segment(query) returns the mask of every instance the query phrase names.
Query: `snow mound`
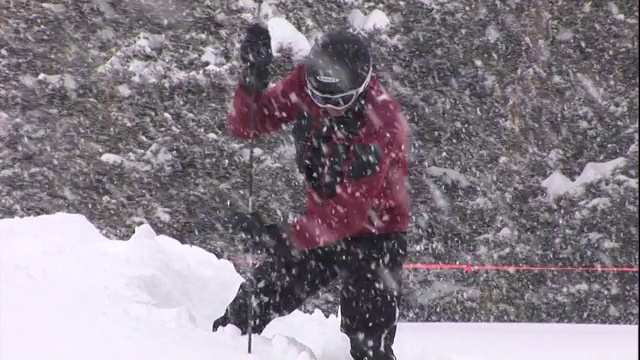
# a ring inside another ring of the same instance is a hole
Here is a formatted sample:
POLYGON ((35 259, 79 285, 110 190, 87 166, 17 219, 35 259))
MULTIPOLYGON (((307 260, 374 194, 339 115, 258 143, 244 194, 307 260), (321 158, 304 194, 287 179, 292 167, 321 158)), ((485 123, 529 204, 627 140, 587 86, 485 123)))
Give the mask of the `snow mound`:
POLYGON ((580 193, 585 185, 599 180, 606 177, 610 177, 613 172, 627 163, 627 159, 620 157, 607 162, 591 162, 587 164, 580 175, 573 181, 563 175, 560 171, 556 171, 547 178, 542 181, 542 186, 546 188, 549 197, 553 198, 567 193, 574 194, 580 193))
POLYGON ((318 359, 345 360, 352 360, 349 354, 349 341, 347 337, 339 331, 340 325, 340 319, 332 315, 327 318, 320 310, 317 310, 311 315, 297 311, 285 317, 275 319, 266 327, 262 335, 267 337, 282 335, 298 340, 310 348, 318 359))
POLYGON ((284 337, 268 338, 255 335, 254 348, 259 357, 246 354, 246 338, 230 331, 211 333, 211 321, 223 313, 242 280, 228 261, 221 260, 200 248, 184 245, 169 237, 158 235, 147 225, 139 226, 129 241, 108 240, 83 215, 57 214, 30 218, 0 220, 0 320, 0 359, 111 359, 215 359, 314 360, 313 355, 302 351, 304 347, 284 337))
POLYGON ((376 9, 372 11, 366 16, 358 9, 353 9, 348 16, 348 20, 351 26, 357 31, 361 31, 370 32, 375 30, 379 30, 383 31, 387 29, 390 25, 390 21, 386 14, 380 10, 376 9))
POLYGON ((271 38, 272 53, 276 54, 283 48, 291 51, 293 56, 293 60, 298 61, 304 58, 309 53, 311 46, 306 37, 293 25, 287 20, 281 17, 272 17, 267 23, 271 38))
MULTIPOLYGON (((247 340, 235 326, 228 326, 215 333, 210 332, 211 321, 223 313, 242 280, 231 264, 199 248, 182 244, 171 238, 156 234, 149 225, 138 226, 129 241, 108 240, 83 215, 56 214, 28 218, 0 219, 0 360, 66 360, 70 359, 111 360, 185 360, 350 360, 348 339, 339 331, 339 317, 325 317, 319 310, 310 315, 299 312, 272 321, 261 335, 254 336, 253 353, 247 355, 247 340)), ((395 347, 398 358, 404 360, 532 360, 551 359, 574 360, 630 360, 638 358, 637 346, 638 326, 628 325, 517 324, 457 324, 445 323, 427 324, 399 324, 395 347)))

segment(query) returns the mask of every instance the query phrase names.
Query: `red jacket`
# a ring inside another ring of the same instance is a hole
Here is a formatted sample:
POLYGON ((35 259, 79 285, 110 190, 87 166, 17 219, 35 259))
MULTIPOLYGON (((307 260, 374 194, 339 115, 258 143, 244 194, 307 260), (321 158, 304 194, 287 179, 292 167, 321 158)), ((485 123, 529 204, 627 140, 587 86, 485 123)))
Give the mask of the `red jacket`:
MULTIPOLYGON (((345 145, 348 150, 342 166, 346 174, 359 156, 353 149, 356 144, 374 145, 379 151, 377 166, 363 177, 352 179, 347 176, 335 188, 335 197, 321 199, 311 185, 307 191, 307 206, 305 214, 290 224, 293 241, 299 249, 307 249, 332 244, 350 237, 368 236, 393 232, 406 232, 409 226, 408 193, 406 183, 408 172, 409 130, 407 121, 397 100, 388 93, 374 75, 365 95, 364 125, 357 135, 346 138, 334 136, 331 141, 345 145)), ((253 102, 240 85, 236 90, 228 119, 231 135, 241 138, 249 138, 280 130, 283 125, 296 121, 301 113, 311 117, 314 130, 321 122, 321 110, 310 98, 305 90, 306 83, 304 65, 301 64, 283 80, 260 95, 253 102), (257 107, 254 122, 254 133, 251 132, 249 110, 255 103, 257 107)))

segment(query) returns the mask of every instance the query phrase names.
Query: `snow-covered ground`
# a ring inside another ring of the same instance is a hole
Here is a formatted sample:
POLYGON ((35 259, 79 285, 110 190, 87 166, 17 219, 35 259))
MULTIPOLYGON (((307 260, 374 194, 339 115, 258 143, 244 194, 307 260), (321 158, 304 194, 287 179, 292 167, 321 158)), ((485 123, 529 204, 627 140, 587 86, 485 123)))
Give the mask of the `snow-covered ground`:
MULTIPOLYGON (((209 331, 211 321, 223 312, 241 281, 232 264, 200 249, 154 233, 149 226, 138 227, 129 241, 108 240, 83 215, 55 214, 30 218, 0 220, 0 360, 13 360, 180 359, 222 359, 309 360, 315 357, 284 336, 290 336, 307 345, 319 360, 349 360, 346 338, 338 331, 338 317, 325 318, 320 312, 312 314, 295 313, 272 322, 261 336, 255 336, 254 354, 246 355, 246 337, 240 337, 231 326, 215 334, 209 331)), ((638 328, 633 326, 526 324, 435 324, 407 323, 400 326, 396 345, 398 360, 630 360, 638 358, 637 342, 638 328)))

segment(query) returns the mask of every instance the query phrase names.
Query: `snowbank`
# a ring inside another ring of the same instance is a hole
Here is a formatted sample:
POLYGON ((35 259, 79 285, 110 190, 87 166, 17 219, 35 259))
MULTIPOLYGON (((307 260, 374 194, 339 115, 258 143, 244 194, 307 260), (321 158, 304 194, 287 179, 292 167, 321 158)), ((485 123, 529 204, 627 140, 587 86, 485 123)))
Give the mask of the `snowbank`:
MULTIPOLYGON (((199 248, 181 244, 174 239, 156 234, 149 226, 139 226, 129 241, 107 240, 83 215, 57 214, 29 218, 0 220, 0 358, 10 360, 90 359, 95 360, 183 359, 250 360, 349 360, 347 338, 339 332, 339 319, 333 315, 327 318, 319 312, 309 315, 298 312, 273 321, 260 336, 255 336, 253 355, 246 355, 246 338, 239 335, 234 326, 215 333, 210 332, 211 320, 223 313, 242 280, 231 264, 199 248)), ((400 360, 634 360, 638 358, 637 342, 638 326, 624 326, 526 324, 401 324, 397 333, 396 352, 400 360)))
MULTIPOLYGON (((149 226, 139 227, 129 241, 113 241, 106 239, 84 216, 63 214, 32 218, 0 220, 0 284, 0 358, 9 360, 82 359, 155 359, 246 359, 246 339, 228 331, 213 334, 210 330, 212 320, 223 313, 242 280, 229 262, 221 260, 199 248, 183 245, 171 238, 156 235, 149 226)), ((282 338, 273 341, 257 336, 255 346, 260 359, 285 360, 301 360, 305 358, 297 347, 282 338)))

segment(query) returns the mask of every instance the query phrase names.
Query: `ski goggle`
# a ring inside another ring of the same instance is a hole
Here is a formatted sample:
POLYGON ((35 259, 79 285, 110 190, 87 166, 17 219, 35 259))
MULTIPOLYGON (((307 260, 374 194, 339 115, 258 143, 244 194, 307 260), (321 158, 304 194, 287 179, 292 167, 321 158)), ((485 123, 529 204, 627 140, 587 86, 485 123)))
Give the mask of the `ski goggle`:
POLYGON ((372 72, 371 67, 364 82, 359 88, 344 93, 332 95, 321 93, 311 87, 312 86, 307 85, 306 90, 312 100, 319 106, 323 108, 330 108, 341 111, 346 109, 352 105, 369 84, 372 72))

